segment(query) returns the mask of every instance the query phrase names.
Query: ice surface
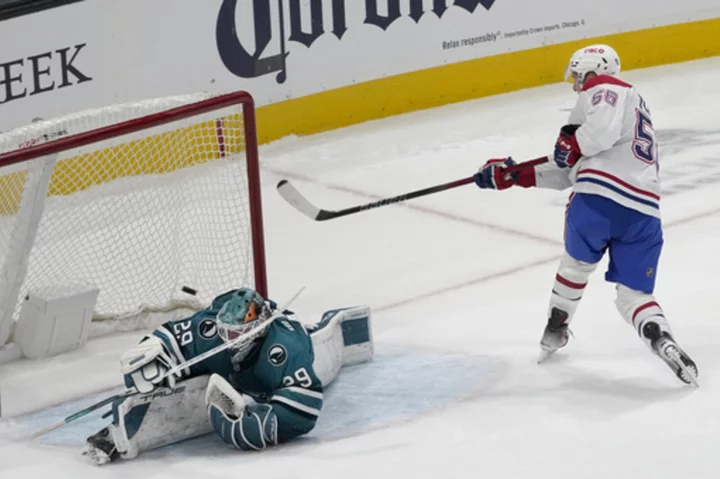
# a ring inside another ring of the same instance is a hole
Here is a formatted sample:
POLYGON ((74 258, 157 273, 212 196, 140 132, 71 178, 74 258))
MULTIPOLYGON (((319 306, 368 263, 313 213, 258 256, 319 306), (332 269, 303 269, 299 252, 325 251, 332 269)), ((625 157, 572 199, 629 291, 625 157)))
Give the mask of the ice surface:
POLYGON ((303 285, 308 287, 292 308, 308 322, 325 310, 353 304, 370 304, 378 353, 375 363, 347 369, 329 390, 325 413, 309 437, 256 455, 230 451, 213 435, 149 453, 137 459, 101 469, 85 464, 77 452, 82 436, 102 423, 96 415, 33 444, 21 439, 27 431, 56 420, 93 398, 78 399, 83 391, 104 392, 118 385, 118 354, 138 337, 136 333, 92 340, 85 349, 41 362, 20 361, 0 368, 4 413, 15 416, 0 421, 0 478, 285 478, 450 477, 521 478, 716 478, 720 473, 720 415, 716 413, 720 388, 720 321, 714 295, 720 256, 716 253, 720 236, 720 58, 625 73, 624 79, 637 85, 650 107, 661 144, 661 171, 665 194, 662 205, 666 231, 656 293, 680 343, 699 364, 701 388, 685 389, 664 364, 652 355, 614 309, 614 287, 595 272, 573 324, 575 340, 550 363, 540 366, 535 362, 557 260, 562 252, 562 221, 567 192, 533 190, 481 191, 469 186, 327 222, 315 223, 292 209, 273 190, 279 179, 288 178, 319 207, 337 209, 467 176, 488 158, 512 154, 518 161, 548 152, 575 99, 568 85, 560 84, 429 110, 308 137, 284 139, 261 149, 270 292, 281 303, 303 285))

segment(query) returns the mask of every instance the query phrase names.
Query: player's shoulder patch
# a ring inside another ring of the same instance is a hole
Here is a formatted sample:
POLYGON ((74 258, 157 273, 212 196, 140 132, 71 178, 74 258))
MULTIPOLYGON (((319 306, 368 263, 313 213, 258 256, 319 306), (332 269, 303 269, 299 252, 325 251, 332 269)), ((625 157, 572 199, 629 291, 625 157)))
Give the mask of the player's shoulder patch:
POLYGON ((286 363, 288 358, 288 354, 286 348, 281 344, 276 343, 268 348, 267 358, 269 363, 276 367, 279 367, 286 363))
POLYGON ((209 318, 205 318, 199 322, 197 327, 198 335, 203 338, 207 340, 215 338, 218 334, 218 329, 215 320, 209 318))

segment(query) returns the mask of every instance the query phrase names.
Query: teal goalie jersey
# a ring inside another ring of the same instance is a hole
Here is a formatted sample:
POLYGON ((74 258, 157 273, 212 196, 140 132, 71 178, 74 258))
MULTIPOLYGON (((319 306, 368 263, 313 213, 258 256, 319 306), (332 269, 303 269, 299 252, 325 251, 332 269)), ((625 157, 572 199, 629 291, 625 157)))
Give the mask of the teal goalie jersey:
MULTIPOLYGON (((282 316, 272 322, 264 336, 259 338, 251 354, 240 362, 234 361, 231 350, 225 350, 181 372, 184 379, 201 375, 218 374, 228 381, 236 390, 253 398, 255 403, 247 406, 244 416, 238 418, 220 417, 212 411, 210 419, 219 435, 227 442, 242 449, 262 449, 269 444, 286 441, 308 432, 314 427, 323 404, 322 386, 313 369, 314 354, 311 339, 305 328, 297 321, 282 316)), ((214 318, 230 294, 225 293, 214 300, 211 306, 186 319, 167 322, 152 333, 161 339, 170 353, 181 363, 222 344, 214 318)))

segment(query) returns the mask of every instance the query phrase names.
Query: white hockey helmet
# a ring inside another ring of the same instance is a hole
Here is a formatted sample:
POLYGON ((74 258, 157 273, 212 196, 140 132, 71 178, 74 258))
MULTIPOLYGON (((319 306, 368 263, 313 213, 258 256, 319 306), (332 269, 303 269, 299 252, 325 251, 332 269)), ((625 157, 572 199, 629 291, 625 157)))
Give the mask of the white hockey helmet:
POLYGON ((567 67, 565 73, 565 80, 574 83, 576 91, 581 90, 588 73, 593 73, 597 75, 604 75, 617 76, 621 69, 621 65, 619 57, 617 53, 612 47, 602 44, 594 44, 578 50, 573 54, 567 67))

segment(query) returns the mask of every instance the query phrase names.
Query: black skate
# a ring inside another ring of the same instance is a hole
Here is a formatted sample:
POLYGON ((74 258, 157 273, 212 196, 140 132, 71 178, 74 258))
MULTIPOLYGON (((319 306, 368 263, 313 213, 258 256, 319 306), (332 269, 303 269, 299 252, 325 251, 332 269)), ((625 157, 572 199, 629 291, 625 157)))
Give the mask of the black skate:
POLYGON ((569 339, 570 332, 566 321, 568 317, 567 313, 557 308, 553 308, 549 319, 540 342, 541 352, 537 363, 541 363, 547 360, 559 349, 565 346, 569 339))
POLYGON ((98 465, 103 465, 115 461, 121 457, 113 441, 108 428, 105 428, 97 433, 87 438, 87 446, 83 453, 83 455, 87 457, 94 463, 98 465))
POLYGON ((645 337, 651 341, 651 346, 653 350, 673 371, 680 380, 686 384, 699 387, 697 380, 698 374, 698 370, 694 361, 679 347, 670 334, 662 331, 656 322, 650 321, 644 325, 642 330, 645 337))

